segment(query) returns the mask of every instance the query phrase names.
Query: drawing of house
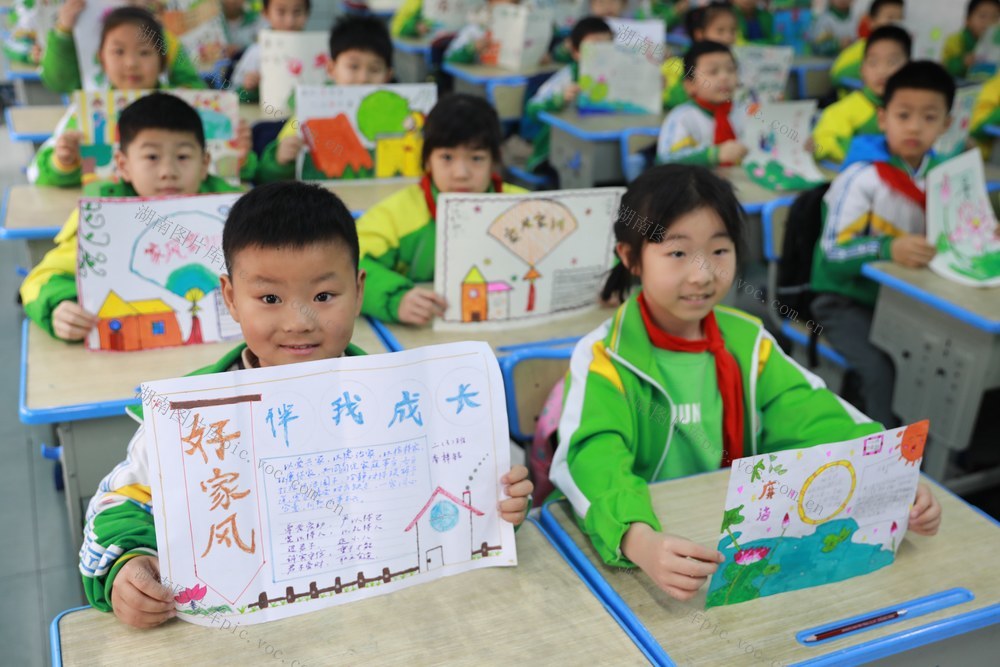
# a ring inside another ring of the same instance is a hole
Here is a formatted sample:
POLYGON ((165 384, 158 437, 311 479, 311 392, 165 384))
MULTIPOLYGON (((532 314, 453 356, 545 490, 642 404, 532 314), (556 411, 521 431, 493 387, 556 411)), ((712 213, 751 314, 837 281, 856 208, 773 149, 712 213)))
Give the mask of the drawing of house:
POLYGON ((508 319, 510 311, 509 304, 512 287, 504 281, 487 282, 477 267, 473 266, 462 281, 461 309, 463 322, 473 322, 508 319))
POLYGON ((98 312, 98 328, 100 339, 100 350, 129 351, 183 345, 183 340, 174 309, 160 299, 150 299, 127 302, 111 290, 98 312))
POLYGON ((423 165, 421 160, 422 146, 422 129, 424 122, 423 113, 413 111, 404 123, 406 131, 400 134, 386 134, 380 135, 376 138, 375 155, 375 178, 390 178, 399 176, 410 177, 420 177, 423 172, 423 165))
POLYGON ((417 547, 418 563, 421 572, 432 570, 446 564, 464 562, 471 559, 473 538, 472 521, 473 516, 483 516, 483 512, 471 506, 471 492, 466 490, 460 499, 439 486, 433 492, 425 504, 403 531, 408 532, 415 529, 417 547))

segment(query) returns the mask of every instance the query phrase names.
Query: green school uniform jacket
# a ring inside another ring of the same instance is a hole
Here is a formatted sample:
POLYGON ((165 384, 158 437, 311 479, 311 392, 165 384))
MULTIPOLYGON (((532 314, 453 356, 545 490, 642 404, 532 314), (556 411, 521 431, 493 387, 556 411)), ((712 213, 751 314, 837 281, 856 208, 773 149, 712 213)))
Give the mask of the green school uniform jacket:
MULTIPOLYGON (((633 567, 621 552, 620 543, 631 523, 643 522, 658 530, 670 525, 669 513, 662 522, 653 511, 648 483, 714 470, 722 463, 722 442, 711 438, 693 441, 676 436, 683 422, 692 420, 692 413, 664 388, 695 379, 681 364, 671 378, 666 375, 666 366, 656 362, 657 351, 649 340, 635 295, 630 298, 600 327, 583 338, 575 347, 567 377, 563 409, 559 427, 559 441, 549 477, 571 502, 579 524, 608 565, 633 567)), ((725 343, 741 368, 744 393, 744 454, 748 456, 845 440, 880 431, 881 425, 870 420, 826 389, 821 380, 787 357, 758 319, 738 310, 718 306, 714 311, 725 343)), ((709 360, 708 375, 714 377, 714 359, 709 360)))
MULTIPOLYGON (((148 472, 149 468, 147 443, 144 433, 142 407, 127 411, 141 424, 128 446, 126 459, 114 468, 102 481, 89 506, 79 566, 88 603, 102 611, 112 611, 111 596, 115 577, 129 559, 139 556, 158 556, 148 472)), ((189 374, 193 376, 224 372, 241 367, 241 355, 247 344, 243 343, 232 350, 215 363, 189 374)), ((366 353, 352 343, 345 351, 345 356, 360 356, 366 353)))

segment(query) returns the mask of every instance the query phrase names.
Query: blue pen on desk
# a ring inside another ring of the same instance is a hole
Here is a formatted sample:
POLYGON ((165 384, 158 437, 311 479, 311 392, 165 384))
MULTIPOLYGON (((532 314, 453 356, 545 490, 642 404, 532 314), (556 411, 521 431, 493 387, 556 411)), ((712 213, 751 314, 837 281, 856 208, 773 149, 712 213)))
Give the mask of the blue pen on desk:
POLYGON ((842 626, 808 636, 803 641, 807 643, 821 641, 892 620, 903 616, 908 612, 905 610, 896 610, 867 618, 842 626))

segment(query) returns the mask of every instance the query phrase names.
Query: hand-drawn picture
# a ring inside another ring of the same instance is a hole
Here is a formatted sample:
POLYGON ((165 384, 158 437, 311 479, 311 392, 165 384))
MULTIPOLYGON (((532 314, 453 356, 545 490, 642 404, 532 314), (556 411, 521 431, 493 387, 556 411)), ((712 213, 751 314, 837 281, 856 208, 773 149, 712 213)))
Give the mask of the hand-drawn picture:
POLYGON ((513 527, 500 519, 496 506, 503 494, 499 479, 509 468, 509 446, 502 380, 496 358, 485 343, 459 343, 392 354, 345 358, 143 384, 144 412, 151 445, 152 502, 162 576, 184 587, 175 598, 179 618, 201 625, 217 624, 221 616, 252 625, 377 595, 473 569, 517 564, 513 527))
POLYGON ((645 44, 637 49, 624 47, 617 43, 598 42, 582 44, 579 71, 580 91, 576 107, 582 111, 614 113, 661 114, 663 80, 659 65, 646 55, 655 48, 645 44))
POLYGON ((164 28, 178 38, 198 72, 210 72, 217 62, 225 57, 226 36, 221 5, 217 0, 170 0, 165 11, 158 16, 164 28))
POLYGON ((957 89, 951 112, 951 123, 946 132, 934 143, 934 150, 940 156, 948 156, 959 152, 964 148, 969 137, 972 115, 976 100, 983 87, 979 86, 964 86, 957 89))
POLYGON ((492 8, 490 32, 497 44, 495 65, 509 70, 518 71, 536 67, 546 53, 552 39, 553 21, 553 14, 550 10, 511 4, 494 4, 492 8))
POLYGON ((927 241, 936 247, 937 253, 929 265, 931 269, 950 280, 976 287, 991 287, 1000 285, 1000 240, 997 236, 998 224, 987 192, 982 157, 978 149, 972 149, 932 169, 926 178, 927 208, 927 241))
POLYGON ((922 422, 854 440, 739 459, 733 462, 718 548, 726 558, 710 582, 706 607, 739 603, 769 595, 830 583, 866 574, 891 564, 906 532, 910 507, 916 493, 929 422, 922 422))
POLYGON ((742 45, 733 47, 733 53, 739 69, 739 86, 734 96, 734 105, 745 108, 754 103, 774 102, 783 100, 795 50, 789 46, 768 46, 742 45))
POLYGON ((240 330, 230 317, 219 293, 219 276, 224 270, 221 246, 222 229, 229 209, 240 195, 228 194, 155 199, 81 199, 78 250, 78 288, 80 306, 98 316, 98 324, 85 341, 88 349, 125 352, 217 341, 240 336, 240 330))
MULTIPOLYGON (((136 100, 155 91, 145 90, 76 92, 73 97, 80 123, 83 184, 99 180, 108 180, 115 177, 113 156, 119 142, 117 121, 122 110, 136 100)), ((163 92, 174 95, 184 100, 198 112, 203 124, 207 149, 211 157, 210 172, 235 183, 239 180, 238 152, 236 146, 237 131, 239 122, 239 103, 236 93, 224 91, 180 89, 168 89, 163 92)))
POLYGON ((297 85, 322 85, 327 79, 326 64, 328 60, 328 33, 320 31, 290 32, 267 30, 260 30, 258 36, 261 52, 260 106, 265 115, 274 118, 287 117, 296 104, 292 99, 297 85))
MULTIPOLYGON (((419 177, 424 172, 421 158, 423 142, 422 133, 424 121, 437 99, 435 84, 395 84, 379 86, 299 86, 296 93, 298 118, 302 134, 314 164, 324 179, 380 179, 400 177, 419 177)), ((300 161, 299 169, 301 173, 304 161, 300 161)), ((299 173, 299 178, 310 175, 299 173)))
POLYGON ((422 18, 431 25, 431 37, 438 37, 448 33, 454 33, 463 27, 469 14, 483 5, 483 0, 423 0, 422 7, 422 18))
POLYGON ((523 195, 481 194, 442 194, 438 202, 435 290, 445 295, 449 305, 444 317, 435 321, 435 329, 452 329, 471 326, 496 327, 537 323, 558 313, 576 312, 595 306, 599 286, 613 259, 612 225, 623 188, 604 188, 523 195))
POLYGON ((748 153, 743 162, 744 169, 753 181, 768 189, 778 191, 794 191, 803 190, 823 182, 824 178, 815 163, 811 152, 805 148, 810 135, 811 123, 817 107, 816 100, 802 101, 753 104, 747 109, 747 117, 742 125, 741 142, 748 147, 748 153))

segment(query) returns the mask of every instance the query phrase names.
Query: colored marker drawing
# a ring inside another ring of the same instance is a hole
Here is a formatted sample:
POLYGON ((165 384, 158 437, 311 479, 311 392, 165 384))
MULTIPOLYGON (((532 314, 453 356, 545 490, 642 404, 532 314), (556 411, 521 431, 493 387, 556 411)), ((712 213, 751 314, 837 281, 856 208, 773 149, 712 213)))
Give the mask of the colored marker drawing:
POLYGON ((919 480, 919 466, 928 431, 927 421, 875 435, 843 442, 740 459, 733 463, 718 549, 726 558, 710 581, 706 607, 733 604, 788 591, 826 584, 866 574, 891 564, 906 530, 909 511, 919 480))

